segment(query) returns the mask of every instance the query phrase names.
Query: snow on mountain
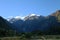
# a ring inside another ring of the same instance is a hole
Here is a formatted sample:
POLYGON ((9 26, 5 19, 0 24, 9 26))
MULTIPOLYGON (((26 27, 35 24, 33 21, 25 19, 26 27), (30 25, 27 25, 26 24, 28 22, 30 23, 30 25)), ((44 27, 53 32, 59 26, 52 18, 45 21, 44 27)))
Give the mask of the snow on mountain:
MULTIPOLYGON (((12 29, 16 30, 17 32, 32 32, 33 31, 39 30, 45 33, 44 34, 50 33, 49 34, 56 34, 57 33, 57 34, 60 34, 60 11, 58 11, 52 14, 53 14, 45 17, 46 16, 36 15, 36 14, 30 14, 28 16, 25 16, 25 17, 20 17, 20 16, 13 17, 12 16, 9 18, 7 20, 9 21, 6 21, 7 24, 12 27, 12 29), (22 19, 24 19, 22 20, 22 19), (9 23, 9 22, 11 22, 9 23), (10 23, 11 23, 11 24, 10 23), (13 25, 13 26, 12 25, 13 25)), ((0 20, 1 20, 1 24, 6 23, 2 21, 0 17, 0 20)), ((0 26, 4 26, 5 24, 4 25, 0 25, 0 26)))
POLYGON ((37 19, 41 16, 39 15, 34 14, 30 14, 23 19, 25 20, 30 20, 37 19))
MULTIPOLYGON (((10 22, 14 25, 16 26, 16 30, 19 31, 19 29, 21 33, 22 31, 25 32, 29 32, 33 30, 38 30, 36 29, 40 30, 44 30, 43 31, 49 30, 46 28, 50 28, 48 26, 53 22, 52 18, 53 19, 52 17, 49 17, 49 19, 44 17, 44 16, 33 14, 29 14, 29 15, 24 17, 23 20, 21 18, 23 17, 17 16, 15 17, 10 19, 9 22, 10 22), (51 22, 50 23, 50 21, 51 21, 51 22), (36 24, 36 25, 35 26, 35 24, 36 24), (42 24, 43 24, 43 25, 42 26, 42 24)), ((54 19, 54 20, 55 20, 56 19, 54 19)))
POLYGON ((20 20, 18 19, 22 19, 23 21, 24 17, 18 16, 17 16, 13 18, 20 20))
POLYGON ((21 25, 22 27, 23 21, 21 18, 23 17, 17 16, 15 17, 8 18, 10 19, 8 20, 11 24, 15 26, 16 30, 21 32, 22 30, 21 25))
POLYGON ((23 20, 24 18, 25 17, 18 16, 12 17, 14 16, 11 16, 7 18, 8 21, 12 19, 21 20, 19 19, 23 20))
POLYGON ((35 18, 33 17, 37 18, 41 15, 32 14, 28 14, 30 15, 22 17, 20 16, 14 16, 16 17, 11 16, 7 18, 8 21, 13 20, 11 21, 22 20, 24 21, 26 19, 31 18, 31 20, 35 18))
POLYGON ((32 14, 27 15, 30 17, 33 16, 39 16, 41 15, 32 14))

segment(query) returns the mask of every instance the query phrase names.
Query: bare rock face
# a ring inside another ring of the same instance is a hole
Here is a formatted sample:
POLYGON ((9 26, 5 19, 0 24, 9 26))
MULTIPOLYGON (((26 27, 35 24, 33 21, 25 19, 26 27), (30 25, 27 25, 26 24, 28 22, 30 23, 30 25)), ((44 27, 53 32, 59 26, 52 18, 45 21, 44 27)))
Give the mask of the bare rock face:
POLYGON ((58 10, 57 13, 58 14, 57 17, 59 23, 60 21, 60 10, 58 10))
POLYGON ((60 22, 60 10, 59 10, 55 13, 57 14, 56 18, 57 17, 58 22, 60 22))
POLYGON ((54 13, 50 15, 53 16, 58 17, 56 16, 60 15, 60 10, 58 10, 54 13))
POLYGON ((57 22, 60 22, 60 10, 57 10, 57 11, 50 15, 51 16, 57 17, 55 18, 59 21, 57 22))
POLYGON ((41 31, 45 34, 60 34, 60 10, 55 11, 57 12, 52 13, 52 14, 45 17, 45 16, 38 15, 32 14, 29 15, 24 18, 24 20, 19 19, 18 21, 16 18, 16 21, 13 17, 13 20, 9 21, 13 23, 11 24, 17 27, 13 27, 17 29, 16 30, 19 32, 31 32, 37 30, 41 31))

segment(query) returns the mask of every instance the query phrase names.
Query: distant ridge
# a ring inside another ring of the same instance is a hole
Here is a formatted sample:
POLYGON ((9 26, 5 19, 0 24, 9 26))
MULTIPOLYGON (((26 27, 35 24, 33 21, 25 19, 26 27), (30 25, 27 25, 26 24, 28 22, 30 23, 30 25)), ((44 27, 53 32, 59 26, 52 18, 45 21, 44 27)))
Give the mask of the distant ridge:
POLYGON ((51 16, 55 16, 56 18, 59 14, 60 16, 60 10, 57 10, 57 11, 51 14, 51 16))
MULTIPOLYGON (((60 10, 57 10, 57 11, 51 14, 52 15, 44 16, 33 14, 29 14, 31 15, 25 16, 26 17, 22 20, 18 15, 16 18, 9 18, 9 21, 8 21, 0 16, 0 28, 6 29, 6 30, 10 30, 15 32, 15 31, 19 33, 23 33, 21 32, 25 33, 28 32, 26 33, 31 32, 33 32, 37 33, 37 30, 40 32, 44 33, 42 34, 46 34, 49 35, 47 34, 52 35, 56 34, 56 35, 60 34, 60 10), (18 19, 17 20, 17 18, 18 18, 18 19), (36 31, 36 32, 35 32, 35 31, 36 31)), ((4 31, 3 31, 0 29, 2 32, 6 32, 4 31)), ((10 32, 11 31, 9 31, 9 32, 10 32)))

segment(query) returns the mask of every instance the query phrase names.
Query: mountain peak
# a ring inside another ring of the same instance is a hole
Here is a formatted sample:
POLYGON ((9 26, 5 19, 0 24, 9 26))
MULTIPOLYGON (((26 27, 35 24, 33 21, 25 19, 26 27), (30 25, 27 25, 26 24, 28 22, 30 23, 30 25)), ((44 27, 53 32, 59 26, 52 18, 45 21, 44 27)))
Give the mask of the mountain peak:
POLYGON ((30 17, 33 16, 39 16, 41 15, 32 14, 27 15, 30 17))
POLYGON ((58 17, 56 16, 60 15, 60 10, 58 10, 52 14, 50 15, 53 16, 58 17))
POLYGON ((20 16, 16 16, 16 17, 14 18, 18 20, 22 18, 20 16))
POLYGON ((29 14, 29 16, 36 16, 36 14, 29 14))
POLYGON ((29 19, 30 20, 37 19, 41 16, 39 15, 34 14, 30 14, 24 18, 24 20, 28 20, 29 19))
POLYGON ((2 18, 0 15, 0 20, 2 18))
POLYGON ((57 10, 57 12, 60 12, 60 10, 57 10))

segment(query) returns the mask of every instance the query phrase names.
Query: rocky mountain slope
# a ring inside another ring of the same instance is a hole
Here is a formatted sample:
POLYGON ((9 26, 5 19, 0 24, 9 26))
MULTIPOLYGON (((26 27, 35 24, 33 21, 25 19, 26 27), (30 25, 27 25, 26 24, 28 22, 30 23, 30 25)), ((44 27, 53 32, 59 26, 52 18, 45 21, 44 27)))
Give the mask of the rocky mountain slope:
POLYGON ((1 29, 0 36, 2 34, 3 35, 7 35, 5 33, 9 34, 8 33, 11 32, 11 34, 17 33, 27 33, 25 32, 30 33, 28 32, 40 33, 40 34, 43 33, 41 34, 51 35, 55 35, 60 34, 60 10, 59 10, 55 12, 50 15, 46 16, 37 15, 33 14, 31 14, 27 16, 22 20, 20 17, 19 19, 13 18, 9 19, 9 21, 8 21, 0 16, 0 31, 1 29), (8 32, 7 31, 8 29, 8 32), (10 30, 11 30, 11 31, 10 32, 10 30), (15 33, 13 33, 13 32, 14 32, 15 33))

